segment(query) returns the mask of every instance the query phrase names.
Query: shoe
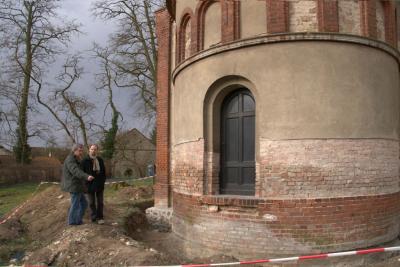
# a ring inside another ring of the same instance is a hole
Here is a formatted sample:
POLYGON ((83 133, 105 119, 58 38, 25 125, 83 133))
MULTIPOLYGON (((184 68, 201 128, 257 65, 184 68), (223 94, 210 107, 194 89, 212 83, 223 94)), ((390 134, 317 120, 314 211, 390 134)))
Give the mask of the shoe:
POLYGON ((100 219, 96 222, 101 225, 104 224, 104 220, 102 219, 100 219))

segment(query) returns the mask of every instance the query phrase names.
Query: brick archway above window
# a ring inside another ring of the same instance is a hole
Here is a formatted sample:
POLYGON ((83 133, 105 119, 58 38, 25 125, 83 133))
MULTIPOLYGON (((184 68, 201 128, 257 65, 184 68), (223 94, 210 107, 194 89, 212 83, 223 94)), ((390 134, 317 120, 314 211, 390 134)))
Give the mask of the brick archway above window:
MULTIPOLYGON (((197 51, 200 51, 204 49, 204 43, 205 23, 205 17, 207 10, 212 4, 221 2, 218 0, 201 0, 203 1, 199 1, 198 5, 197 5, 195 14, 197 26, 197 51)), ((222 18, 224 16, 221 16, 221 20, 222 18)), ((223 29, 222 27, 221 30, 223 29)))
POLYGON ((204 49, 205 18, 207 10, 212 4, 216 3, 220 3, 221 7, 221 42, 224 43, 232 41, 239 39, 240 35, 240 1, 224 0, 200 0, 195 13, 197 25, 197 51, 200 51, 204 49))

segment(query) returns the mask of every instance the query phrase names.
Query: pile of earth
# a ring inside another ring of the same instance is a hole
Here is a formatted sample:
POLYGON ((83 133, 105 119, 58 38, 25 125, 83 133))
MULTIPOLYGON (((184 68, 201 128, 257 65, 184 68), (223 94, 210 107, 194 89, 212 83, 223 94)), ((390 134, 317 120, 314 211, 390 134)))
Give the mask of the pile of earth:
POLYGON ((16 257, 10 261, 14 264, 69 266, 114 266, 161 265, 172 264, 172 260, 165 254, 150 247, 145 243, 134 240, 128 235, 128 231, 140 231, 147 228, 145 217, 143 209, 152 205, 151 198, 152 192, 151 188, 133 187, 123 187, 114 199, 118 198, 117 204, 106 198, 105 213, 107 217, 105 225, 92 224, 86 214, 83 225, 77 226, 68 226, 66 222, 67 212, 70 201, 68 194, 60 191, 59 186, 52 186, 33 196, 22 209, 10 220, 0 226, 0 255, 8 254, 16 257), (14 247, 19 247, 15 251, 11 251, 14 247), (21 246, 14 246, 19 242, 21 246))

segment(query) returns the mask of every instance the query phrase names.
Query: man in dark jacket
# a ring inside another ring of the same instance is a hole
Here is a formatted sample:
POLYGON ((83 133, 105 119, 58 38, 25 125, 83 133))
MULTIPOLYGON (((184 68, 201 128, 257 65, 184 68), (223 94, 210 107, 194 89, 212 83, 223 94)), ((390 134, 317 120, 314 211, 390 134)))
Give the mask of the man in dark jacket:
POLYGON ((84 214, 87 207, 87 201, 84 195, 85 187, 85 181, 92 181, 94 177, 82 171, 79 164, 83 154, 83 146, 80 144, 73 145, 71 153, 67 157, 64 162, 63 169, 63 176, 61 185, 63 191, 70 192, 71 198, 71 205, 68 214, 68 225, 79 225, 83 223, 82 219, 84 214))
POLYGON ((104 223, 103 209, 104 205, 104 186, 106 177, 105 172, 105 167, 104 162, 101 157, 97 155, 98 151, 98 147, 96 144, 92 144, 89 148, 89 153, 81 162, 81 167, 85 172, 90 174, 95 177, 95 179, 87 182, 89 205, 91 209, 91 218, 92 222, 96 222, 96 220, 99 225, 104 223))

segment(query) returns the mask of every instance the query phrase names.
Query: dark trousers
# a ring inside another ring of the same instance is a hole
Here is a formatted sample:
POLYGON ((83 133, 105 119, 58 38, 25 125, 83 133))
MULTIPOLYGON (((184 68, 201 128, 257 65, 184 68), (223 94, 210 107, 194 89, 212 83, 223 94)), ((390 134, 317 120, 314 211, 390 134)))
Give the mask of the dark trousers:
POLYGON ((104 190, 100 190, 102 191, 92 192, 88 193, 89 203, 89 204, 91 211, 91 219, 92 221, 104 219, 103 215, 104 199, 104 190))

